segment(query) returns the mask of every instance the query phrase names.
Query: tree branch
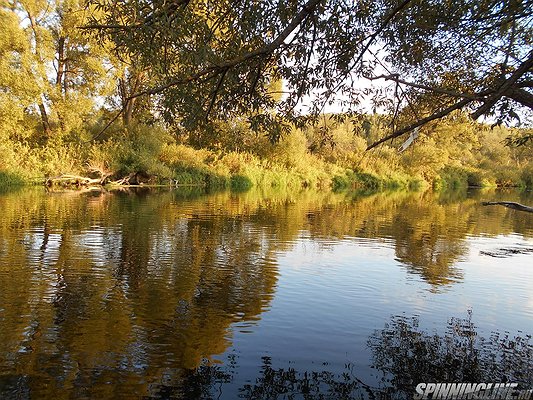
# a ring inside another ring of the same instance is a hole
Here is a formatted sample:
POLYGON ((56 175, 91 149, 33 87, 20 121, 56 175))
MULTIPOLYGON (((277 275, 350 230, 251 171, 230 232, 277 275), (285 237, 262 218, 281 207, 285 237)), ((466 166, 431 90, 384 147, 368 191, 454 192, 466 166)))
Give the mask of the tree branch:
POLYGON ((429 86, 407 81, 402 79, 396 74, 391 74, 389 75, 382 75, 371 77, 365 76, 365 78, 372 81, 380 79, 389 80, 408 86, 424 90, 447 95, 454 97, 461 98, 469 99, 473 101, 483 99, 483 95, 479 94, 475 94, 461 93, 447 89, 429 86))
POLYGON ((219 91, 222 84, 225 76, 228 70, 224 70, 220 75, 218 80, 217 85, 213 93, 210 103, 206 112, 205 119, 207 122, 210 113, 215 102, 219 91))
MULTIPOLYGON (((371 45, 381 32, 385 29, 392 19, 408 5, 412 0, 405 0, 397 6, 384 20, 375 32, 371 35, 356 59, 348 69, 344 72, 342 77, 337 84, 333 90, 330 90, 325 99, 320 110, 322 112, 331 96, 332 95, 337 92, 342 85, 344 80, 348 77, 351 72, 363 58, 365 54, 369 49, 371 45)), ((347 52, 347 51, 339 53, 338 58, 347 52)))
POLYGON ((471 114, 472 119, 476 120, 481 116, 485 114, 499 101, 501 97, 505 95, 505 92, 509 91, 516 82, 526 73, 533 68, 533 51, 531 51, 528 57, 511 75, 507 80, 505 80, 495 92, 495 93, 488 98, 481 107, 478 108, 475 112, 471 114))
POLYGON ((514 86, 521 88, 527 87, 529 88, 533 88, 533 80, 527 80, 520 82, 514 86))
POLYGON ((377 37, 387 26, 394 17, 400 12, 409 4, 411 0, 405 0, 397 6, 385 19, 379 27, 370 37, 370 38, 363 48, 358 57, 354 65, 361 61, 364 55, 370 47, 373 42, 377 37))
POLYGON ((443 117, 449 114, 454 111, 463 108, 474 100, 468 99, 463 99, 457 103, 445 109, 435 113, 429 116, 419 120, 414 123, 391 134, 373 143, 367 147, 367 151, 371 149, 386 141, 403 135, 418 127, 422 126, 432 121, 443 117))
POLYGON ((165 16, 169 17, 175 15, 180 8, 184 9, 189 5, 190 0, 176 0, 171 2, 158 11, 154 11, 154 13, 145 17, 142 21, 131 25, 109 24, 92 24, 80 26, 76 27, 79 29, 89 29, 112 30, 123 30, 125 31, 139 28, 143 26, 148 26, 153 24, 155 19, 160 17, 165 16))
POLYGON ((87 141, 90 142, 96 140, 119 118, 125 110, 128 104, 129 98, 124 104, 123 106, 109 122, 105 125, 103 129, 102 129, 95 135, 90 139, 87 141))
POLYGON ((209 67, 187 77, 172 80, 166 84, 150 89, 134 94, 130 97, 136 97, 144 95, 151 95, 159 93, 171 87, 195 81, 204 76, 213 73, 217 75, 249 60, 257 57, 267 55, 272 53, 280 47, 288 36, 298 27, 307 16, 314 11, 319 4, 326 0, 309 0, 295 16, 283 31, 269 44, 263 47, 247 53, 233 59, 224 62, 213 67, 209 67))
POLYGON ((512 87, 504 93, 505 96, 510 98, 515 101, 533 110, 533 94, 532 94, 527 91, 523 89, 519 89, 512 87))

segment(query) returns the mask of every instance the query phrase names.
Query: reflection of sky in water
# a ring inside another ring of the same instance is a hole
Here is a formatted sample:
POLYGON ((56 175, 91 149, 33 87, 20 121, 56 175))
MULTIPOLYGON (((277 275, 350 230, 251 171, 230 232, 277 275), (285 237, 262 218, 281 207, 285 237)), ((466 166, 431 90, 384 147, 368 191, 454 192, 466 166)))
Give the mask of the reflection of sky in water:
MULTIPOLYGON (((16 196, 0 198, 5 210, 0 216, 0 331, 0 371, 3 362, 16 375, 43 374, 49 382, 77 386, 79 379, 122 381, 121 390, 132 390, 136 384, 148 393, 150 384, 165 381, 178 386, 183 368, 195 368, 204 357, 222 361, 225 369, 234 355, 237 371, 222 398, 235 398, 237 388, 258 378, 263 357, 270 357, 274 368, 294 368, 299 371, 344 372, 346 363, 354 366, 357 377, 370 384, 377 382, 376 371, 370 368, 372 354, 367 344, 370 336, 398 316, 419 316, 420 328, 430 333, 443 333, 451 317, 466 318, 469 309, 478 334, 487 337, 492 331, 533 333, 533 252, 498 259, 485 254, 507 248, 533 248, 533 217, 502 208, 483 208, 475 198, 447 199, 429 193, 381 193, 373 196, 351 198, 344 195, 307 192, 287 197, 266 199, 253 193, 239 194, 224 193, 180 199, 170 192, 144 194, 108 194, 88 201, 86 197, 16 196), (19 211, 24 204, 38 205, 32 218, 19 211)), ((493 201, 508 194, 492 193, 493 201)))
POLYGON ((420 328, 442 334, 450 317, 467 318, 467 310, 473 310, 473 321, 481 335, 488 337, 492 331, 515 333, 521 331, 530 335, 533 331, 533 269, 531 253, 502 258, 480 255, 480 251, 505 247, 531 246, 532 242, 517 235, 490 237, 469 237, 465 240, 469 250, 454 266, 463 272, 461 281, 451 283, 436 291, 420 275, 409 272, 409 266, 390 262, 394 257, 394 244, 391 240, 348 239, 335 242, 310 240, 304 233, 290 251, 278 255, 280 275, 275 297, 269 310, 264 313, 252 335, 239 332, 239 324, 234 326, 233 347, 240 354, 245 354, 251 368, 265 353, 274 360, 274 365, 305 370, 322 370, 326 364, 328 370, 341 372, 347 362, 355 365, 358 377, 369 383, 374 379, 368 361, 371 355, 366 345, 369 335, 382 328, 393 315, 420 316, 420 328))

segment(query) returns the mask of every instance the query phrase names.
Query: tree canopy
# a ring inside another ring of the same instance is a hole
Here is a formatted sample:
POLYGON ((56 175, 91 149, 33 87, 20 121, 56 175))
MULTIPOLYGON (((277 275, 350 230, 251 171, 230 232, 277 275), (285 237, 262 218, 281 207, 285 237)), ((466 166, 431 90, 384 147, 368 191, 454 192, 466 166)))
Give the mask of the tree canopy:
POLYGON ((114 44, 116 52, 140 70, 148 70, 152 80, 149 86, 130 94, 129 101, 142 96, 151 96, 160 115, 168 121, 179 121, 184 126, 198 126, 210 119, 227 119, 233 116, 247 116, 252 127, 268 129, 274 139, 281 135, 287 122, 299 125, 317 118, 327 105, 337 101, 338 106, 349 115, 357 114, 368 103, 391 114, 390 133, 368 147, 374 146, 460 109, 469 111, 473 119, 490 115, 497 124, 521 118, 519 109, 533 110, 533 65, 531 0, 460 0, 454 1, 388 0, 374 1, 320 0, 296 1, 190 0, 156 1, 137 0, 117 3, 100 0, 92 0, 88 3, 93 13, 85 29, 114 44), (272 83, 282 80, 284 97, 279 102, 279 84, 275 90, 272 83), (308 98, 310 106, 304 114, 299 105, 308 98), (386 82, 370 87, 364 80, 386 82))

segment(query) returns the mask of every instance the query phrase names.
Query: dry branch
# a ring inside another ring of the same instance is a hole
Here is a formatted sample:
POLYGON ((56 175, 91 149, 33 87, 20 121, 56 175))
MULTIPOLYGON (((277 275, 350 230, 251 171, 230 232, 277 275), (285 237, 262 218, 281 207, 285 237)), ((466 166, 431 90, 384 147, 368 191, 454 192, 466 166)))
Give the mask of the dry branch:
POLYGON ((102 180, 97 178, 90 178, 82 176, 74 175, 64 174, 59 176, 46 178, 45 185, 49 187, 54 186, 71 186, 82 187, 93 186, 102 184, 102 180))
POLYGON ((91 178, 82 176, 67 174, 47 178, 45 182, 45 186, 50 187, 58 186, 63 187, 87 188, 107 185, 122 186, 129 186, 137 184, 138 182, 139 173, 130 173, 130 174, 117 180, 112 181, 108 181, 109 174, 105 174, 100 178, 91 178))
POLYGON ((501 205, 508 208, 514 209, 520 211, 529 212, 533 213, 533 207, 526 206, 519 203, 513 202, 482 202, 483 207, 484 206, 495 205, 501 205))

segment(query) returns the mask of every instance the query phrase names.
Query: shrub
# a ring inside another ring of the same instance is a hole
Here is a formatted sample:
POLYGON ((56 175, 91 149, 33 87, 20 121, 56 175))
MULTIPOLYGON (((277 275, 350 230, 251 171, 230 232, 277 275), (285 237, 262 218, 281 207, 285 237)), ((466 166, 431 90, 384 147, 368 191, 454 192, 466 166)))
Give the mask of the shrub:
POLYGON ((533 166, 528 166, 522 170, 520 178, 520 184, 527 189, 533 189, 533 166))
POLYGON ((235 175, 230 178, 230 186, 232 190, 237 191, 245 191, 251 188, 253 185, 252 181, 247 177, 242 175, 235 175))
POLYGON ((20 176, 8 172, 0 171, 0 191, 2 191, 10 187, 23 185, 25 183, 24 179, 20 176))

